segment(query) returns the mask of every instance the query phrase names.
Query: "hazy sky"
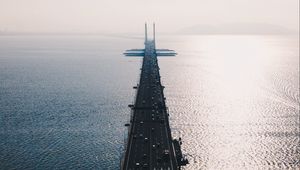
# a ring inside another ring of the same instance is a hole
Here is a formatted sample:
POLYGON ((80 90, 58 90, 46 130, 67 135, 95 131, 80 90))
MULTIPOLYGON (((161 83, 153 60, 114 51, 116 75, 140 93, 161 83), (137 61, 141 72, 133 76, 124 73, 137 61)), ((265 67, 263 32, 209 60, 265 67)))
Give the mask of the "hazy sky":
POLYGON ((299 0, 0 0, 0 30, 5 31, 40 32, 100 32, 111 33, 132 32, 141 31, 144 21, 150 22, 155 21, 158 25, 159 31, 164 32, 169 31, 173 32, 183 28, 199 24, 214 24, 248 22, 255 22, 273 24, 284 26, 290 29, 298 30, 298 26, 299 0))

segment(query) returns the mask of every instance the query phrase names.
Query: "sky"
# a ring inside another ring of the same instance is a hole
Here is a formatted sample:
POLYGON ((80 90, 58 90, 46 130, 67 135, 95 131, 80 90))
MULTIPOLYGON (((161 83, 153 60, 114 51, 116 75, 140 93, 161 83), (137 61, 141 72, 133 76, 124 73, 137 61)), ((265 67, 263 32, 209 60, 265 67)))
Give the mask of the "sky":
POLYGON ((198 25, 218 25, 234 23, 234 24, 243 23, 263 23, 280 26, 292 30, 299 30, 299 0, 0 0, 0 31, 4 32, 63 32, 70 33, 74 32, 91 33, 130 33, 139 32, 143 29, 145 21, 150 22, 155 21, 160 32, 176 32, 186 28, 198 25))

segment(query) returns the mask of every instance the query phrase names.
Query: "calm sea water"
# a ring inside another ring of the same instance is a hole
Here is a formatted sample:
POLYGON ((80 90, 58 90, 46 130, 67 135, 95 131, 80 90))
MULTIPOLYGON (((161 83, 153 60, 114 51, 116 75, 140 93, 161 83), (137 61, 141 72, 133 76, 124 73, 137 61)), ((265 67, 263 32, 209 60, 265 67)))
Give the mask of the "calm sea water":
MULTIPOLYGON (((129 120, 129 111, 127 105, 133 102, 135 92, 131 87, 137 83, 142 59, 122 57, 122 52, 126 49, 143 47, 143 39, 94 36, 0 36, 0 169, 118 169, 124 146, 125 129, 124 125, 129 120)), ((159 37, 157 47, 175 49, 179 56, 159 58, 159 63, 170 115, 170 120, 173 137, 183 137, 183 149, 191 163, 184 169, 300 169, 299 106, 299 43, 297 36, 211 35, 209 36, 179 36, 159 37)))

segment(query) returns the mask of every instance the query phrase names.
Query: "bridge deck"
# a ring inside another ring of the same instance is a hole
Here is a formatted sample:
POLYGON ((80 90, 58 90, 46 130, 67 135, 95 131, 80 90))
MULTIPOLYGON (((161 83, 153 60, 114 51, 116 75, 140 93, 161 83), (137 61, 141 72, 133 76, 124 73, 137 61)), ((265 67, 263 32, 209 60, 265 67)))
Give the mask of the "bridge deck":
POLYGON ((137 94, 135 103, 133 107, 133 114, 129 128, 130 128, 129 136, 123 164, 123 169, 178 169, 178 165, 173 144, 168 118, 168 113, 165 104, 163 91, 163 87, 161 84, 158 64, 155 49, 154 41, 147 41, 145 44, 145 54, 143 58, 143 62, 137 94))

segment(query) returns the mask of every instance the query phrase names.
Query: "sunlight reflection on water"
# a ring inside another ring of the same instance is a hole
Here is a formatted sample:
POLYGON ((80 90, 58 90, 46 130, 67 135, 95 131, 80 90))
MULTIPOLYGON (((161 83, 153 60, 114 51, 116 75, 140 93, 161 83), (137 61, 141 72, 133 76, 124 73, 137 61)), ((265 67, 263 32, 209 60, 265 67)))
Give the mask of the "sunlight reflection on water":
POLYGON ((300 168, 299 157, 299 86, 299 65, 298 42, 294 38, 277 36, 243 36, 217 35, 215 36, 206 36, 190 37, 172 41, 172 47, 168 44, 160 44, 176 50, 180 54, 175 58, 160 58, 160 64, 163 82, 166 86, 166 96, 171 115, 171 125, 175 130, 172 134, 177 137, 181 136, 184 141, 183 148, 192 162, 186 169, 279 169, 300 168))

